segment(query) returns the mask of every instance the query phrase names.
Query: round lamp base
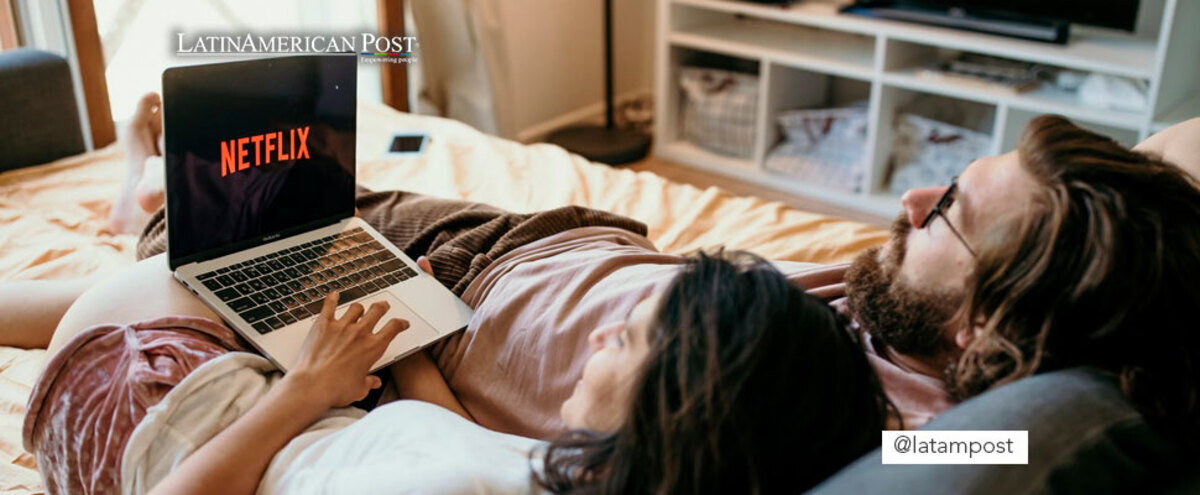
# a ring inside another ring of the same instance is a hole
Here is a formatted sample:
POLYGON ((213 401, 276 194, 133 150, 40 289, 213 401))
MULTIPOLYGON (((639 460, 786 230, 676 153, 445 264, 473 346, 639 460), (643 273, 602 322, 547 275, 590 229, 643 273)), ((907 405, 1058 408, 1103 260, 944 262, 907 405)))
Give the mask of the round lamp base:
POLYGON ((547 141, 593 161, 614 165, 624 164, 640 160, 649 153, 651 138, 639 132, 608 128, 601 126, 581 126, 562 129, 549 135, 547 141))

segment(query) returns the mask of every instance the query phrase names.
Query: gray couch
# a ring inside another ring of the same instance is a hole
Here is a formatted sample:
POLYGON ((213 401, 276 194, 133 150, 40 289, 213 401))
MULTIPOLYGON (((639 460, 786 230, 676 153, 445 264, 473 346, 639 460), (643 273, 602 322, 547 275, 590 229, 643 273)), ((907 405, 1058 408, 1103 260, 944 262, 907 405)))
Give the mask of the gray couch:
POLYGON ((1193 456, 1188 462, 1158 433, 1150 429, 1136 410, 1122 396, 1113 377, 1086 367, 1037 375, 1007 385, 959 404, 922 428, 930 430, 1028 430, 1029 452, 1028 465, 882 465, 880 450, 872 451, 814 489, 815 494, 914 494, 1137 493, 1200 494, 1200 460, 1193 456))
POLYGON ((29 49, 18 49, 0 53, 0 115, 4 116, 0 123, 0 171, 43 163, 86 151, 69 66, 63 57, 47 52, 29 49))

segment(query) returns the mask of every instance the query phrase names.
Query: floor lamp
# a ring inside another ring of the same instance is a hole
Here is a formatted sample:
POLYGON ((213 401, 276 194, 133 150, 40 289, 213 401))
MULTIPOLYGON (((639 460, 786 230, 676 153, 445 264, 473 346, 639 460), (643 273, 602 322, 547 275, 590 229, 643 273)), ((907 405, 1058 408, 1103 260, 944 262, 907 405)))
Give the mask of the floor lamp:
POLYGON ((612 25, 613 9, 611 0, 604 0, 604 27, 605 31, 604 44, 605 93, 605 124, 601 126, 590 125, 569 127, 550 134, 547 141, 561 146, 590 160, 613 165, 625 164, 639 160, 646 156, 650 147, 650 137, 637 131, 617 129, 614 120, 614 95, 612 25))

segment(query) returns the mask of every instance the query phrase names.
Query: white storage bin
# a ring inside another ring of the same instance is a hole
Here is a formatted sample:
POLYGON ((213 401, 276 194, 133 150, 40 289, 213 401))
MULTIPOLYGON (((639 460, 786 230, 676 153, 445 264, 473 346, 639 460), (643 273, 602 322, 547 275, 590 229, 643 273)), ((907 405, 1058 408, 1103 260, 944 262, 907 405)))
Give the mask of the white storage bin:
POLYGON ((682 124, 684 138, 696 145, 720 153, 745 158, 753 157, 756 134, 755 126, 759 88, 759 77, 755 75, 708 68, 686 67, 681 69, 680 84, 684 95, 682 115, 682 124))

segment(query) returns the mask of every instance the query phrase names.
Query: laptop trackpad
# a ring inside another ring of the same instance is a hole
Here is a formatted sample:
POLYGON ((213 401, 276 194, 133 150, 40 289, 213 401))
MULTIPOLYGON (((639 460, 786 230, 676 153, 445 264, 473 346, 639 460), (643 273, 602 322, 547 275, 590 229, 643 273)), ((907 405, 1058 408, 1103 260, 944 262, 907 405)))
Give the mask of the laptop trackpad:
MULTIPOLYGON (((372 367, 372 371, 392 362, 399 356, 421 347, 435 340, 439 335, 430 325, 407 306, 389 293, 383 292, 354 302, 364 305, 364 309, 369 309, 372 304, 378 301, 386 301, 390 306, 389 310, 380 320, 374 329, 377 333, 392 317, 409 321, 409 327, 398 335, 392 342, 381 358, 372 367)), ((349 303, 338 308, 335 317, 342 317, 349 303)))

